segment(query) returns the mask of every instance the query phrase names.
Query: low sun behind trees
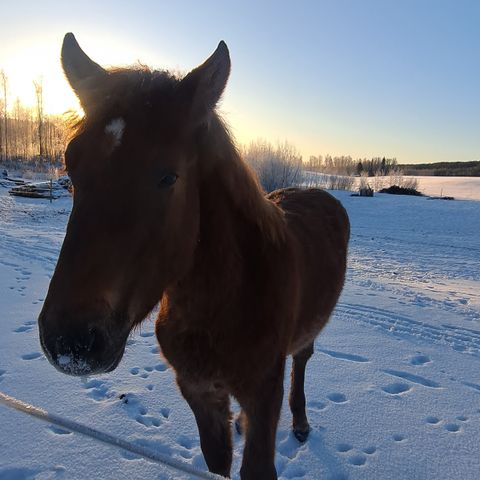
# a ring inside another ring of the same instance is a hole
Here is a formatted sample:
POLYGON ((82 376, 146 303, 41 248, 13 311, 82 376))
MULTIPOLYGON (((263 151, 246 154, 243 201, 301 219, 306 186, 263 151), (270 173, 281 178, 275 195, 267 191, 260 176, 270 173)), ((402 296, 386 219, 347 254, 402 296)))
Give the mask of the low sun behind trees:
POLYGON ((57 167, 61 165, 66 142, 66 132, 65 119, 61 116, 46 115, 43 109, 43 84, 41 79, 34 81, 31 88, 35 90, 36 103, 35 107, 27 107, 23 105, 18 97, 10 105, 8 93, 9 89, 8 77, 2 69, 0 76, 1 97, 0 102, 0 160, 3 167, 15 169, 21 163, 23 167, 43 171, 52 167, 57 167))

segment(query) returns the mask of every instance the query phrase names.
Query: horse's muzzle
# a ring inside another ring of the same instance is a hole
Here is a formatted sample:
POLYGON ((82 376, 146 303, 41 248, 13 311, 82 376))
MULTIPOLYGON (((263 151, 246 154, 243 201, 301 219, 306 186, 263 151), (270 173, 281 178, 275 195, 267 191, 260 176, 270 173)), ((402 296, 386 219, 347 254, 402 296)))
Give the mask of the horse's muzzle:
POLYGON ((116 368, 122 358, 126 342, 126 335, 114 339, 105 331, 97 326, 87 326, 64 328, 47 328, 48 323, 44 315, 40 315, 39 320, 40 341, 45 354, 52 365, 63 373, 76 376, 92 375, 111 371, 116 368))

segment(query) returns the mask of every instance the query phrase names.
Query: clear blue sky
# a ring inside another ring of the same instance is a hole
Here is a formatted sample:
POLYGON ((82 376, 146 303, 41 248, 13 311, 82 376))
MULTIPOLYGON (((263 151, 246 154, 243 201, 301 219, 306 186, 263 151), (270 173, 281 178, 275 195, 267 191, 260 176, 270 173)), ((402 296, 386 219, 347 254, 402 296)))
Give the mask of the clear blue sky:
POLYGON ((394 156, 402 163, 480 159, 480 0, 404 0, 258 1, 92 1, 35 1, 4 2, 0 9, 2 19, 0 33, 0 65, 10 77, 12 95, 24 95, 25 88, 16 90, 19 74, 31 84, 31 79, 44 75, 46 105, 59 105, 67 88, 58 67, 59 49, 64 33, 72 31, 88 54, 103 64, 126 64, 141 60, 154 66, 188 70, 204 60, 215 48, 220 39, 227 41, 232 57, 232 75, 221 107, 239 142, 245 143, 259 137, 274 141, 290 140, 307 157, 314 154, 348 154, 355 157, 394 156))

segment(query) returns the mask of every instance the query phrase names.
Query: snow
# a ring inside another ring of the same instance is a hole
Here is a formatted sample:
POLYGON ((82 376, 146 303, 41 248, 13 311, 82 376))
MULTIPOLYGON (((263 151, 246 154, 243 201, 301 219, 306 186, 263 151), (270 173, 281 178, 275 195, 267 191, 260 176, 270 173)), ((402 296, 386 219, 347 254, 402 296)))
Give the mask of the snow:
MULTIPOLYGON (((306 389, 308 415, 313 429, 306 444, 299 444, 290 431, 291 416, 285 399, 277 435, 276 464, 280 479, 477 479, 480 468, 480 259, 480 203, 475 201, 432 201, 425 198, 382 195, 373 198, 351 197, 346 192, 336 192, 351 216, 352 230, 347 283, 333 318, 316 342, 316 351, 307 368, 306 389)), ((10 197, 0 186, 0 294, 2 309, 0 324, 0 391, 58 415, 205 470, 193 415, 179 393, 172 372, 160 356, 153 330, 153 318, 146 319, 141 330, 129 339, 124 358, 114 373, 84 378, 64 376, 48 363, 41 351, 36 322, 60 248, 72 201, 66 197, 53 201, 10 197)), ((124 451, 17 412, 0 404, 0 479, 78 479, 93 478, 134 478, 186 479, 192 477, 124 451)), ((237 479, 244 440, 235 432, 233 477, 237 479)), ((457 196, 452 190, 442 194, 457 196)))
POLYGON ((65 371, 77 375, 87 375, 91 372, 91 368, 89 364, 84 360, 78 359, 72 354, 68 355, 62 355, 58 356, 57 360, 57 364, 65 371))
POLYGON ((427 195, 434 196, 452 196, 457 199, 480 200, 480 177, 453 177, 431 176, 420 176, 415 177, 419 183, 419 190, 427 195))

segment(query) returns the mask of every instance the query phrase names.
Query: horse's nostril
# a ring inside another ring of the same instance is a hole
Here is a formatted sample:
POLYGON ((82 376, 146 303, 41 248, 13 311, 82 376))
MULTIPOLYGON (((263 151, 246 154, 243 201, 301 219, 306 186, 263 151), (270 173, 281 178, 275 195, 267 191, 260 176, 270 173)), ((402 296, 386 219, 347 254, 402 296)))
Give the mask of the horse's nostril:
POLYGON ((63 355, 71 355, 69 354, 77 355, 81 357, 87 355, 93 355, 101 353, 105 346, 105 341, 104 336, 100 330, 94 327, 91 327, 82 335, 78 333, 67 337, 60 335, 54 341, 54 348, 52 352, 58 356, 63 355))

